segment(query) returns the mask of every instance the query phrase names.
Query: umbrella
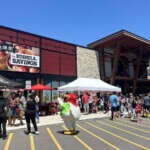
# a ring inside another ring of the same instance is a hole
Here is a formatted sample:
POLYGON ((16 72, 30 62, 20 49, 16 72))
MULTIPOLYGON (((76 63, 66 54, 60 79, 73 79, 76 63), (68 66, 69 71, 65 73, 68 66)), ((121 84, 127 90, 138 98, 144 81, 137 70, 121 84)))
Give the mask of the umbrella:
POLYGON ((38 84, 31 86, 31 89, 29 90, 53 90, 53 88, 42 84, 38 84))

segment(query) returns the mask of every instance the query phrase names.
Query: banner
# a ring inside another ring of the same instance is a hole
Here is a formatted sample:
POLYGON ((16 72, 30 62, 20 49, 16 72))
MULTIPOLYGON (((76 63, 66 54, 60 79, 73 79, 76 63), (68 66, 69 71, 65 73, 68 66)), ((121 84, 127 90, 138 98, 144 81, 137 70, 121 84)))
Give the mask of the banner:
POLYGON ((31 47, 32 46, 22 45, 18 44, 4 41, 0 41, 0 70, 12 71, 21 72, 38 73, 39 71, 40 65, 39 48, 31 47))
POLYGON ((39 67, 39 56, 34 56, 23 54, 15 53, 11 53, 10 62, 12 65, 17 65, 33 67, 39 67))

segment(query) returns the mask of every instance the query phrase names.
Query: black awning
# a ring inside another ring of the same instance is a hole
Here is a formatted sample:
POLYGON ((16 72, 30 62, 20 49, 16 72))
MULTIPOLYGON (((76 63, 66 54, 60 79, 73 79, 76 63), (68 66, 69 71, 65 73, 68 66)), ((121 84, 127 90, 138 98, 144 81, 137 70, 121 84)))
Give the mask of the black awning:
POLYGON ((7 88, 11 89, 16 88, 20 88, 24 86, 22 84, 11 80, 1 75, 0 76, 0 89, 4 89, 7 88))

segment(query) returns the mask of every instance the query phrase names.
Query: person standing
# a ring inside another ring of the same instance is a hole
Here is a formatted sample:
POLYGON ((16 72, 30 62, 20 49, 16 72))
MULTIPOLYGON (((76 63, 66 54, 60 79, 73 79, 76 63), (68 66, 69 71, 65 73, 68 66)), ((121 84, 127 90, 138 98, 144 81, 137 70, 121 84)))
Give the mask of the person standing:
POLYGON ((77 99, 75 94, 73 93, 71 93, 67 95, 65 101, 64 99, 64 103, 61 99, 62 98, 58 98, 58 102, 59 104, 61 109, 60 114, 61 115, 66 127, 69 129, 66 131, 64 131, 64 134, 68 135, 72 135, 77 133, 75 129, 76 127, 76 120, 80 120, 79 119, 81 115, 80 109, 76 102, 76 98, 77 99))
POLYGON ((150 113, 150 93, 148 94, 146 94, 148 95, 143 98, 143 103, 144 113, 146 116, 146 118, 148 118, 150 113))
POLYGON ((17 114, 20 121, 20 125, 24 125, 23 121, 24 109, 24 108, 20 100, 19 95, 17 96, 16 94, 16 107, 17 105, 15 112, 16 110, 16 114, 17 114))
POLYGON ((0 96, 0 138, 1 136, 4 140, 7 136, 6 131, 6 120, 7 122, 6 111, 7 107, 6 106, 6 102, 3 96, 1 94, 0 96))
POLYGON ((103 113, 104 111, 104 101, 102 96, 100 99, 101 112, 103 113))
POLYGON ((140 123, 141 123, 141 118, 142 104, 142 98, 140 98, 137 104, 135 109, 137 116, 137 122, 140 123))
POLYGON ((121 101, 121 97, 120 93, 118 93, 117 98, 117 115, 116 113, 117 117, 118 119, 120 116, 120 111, 121 101))
POLYGON ((25 95, 24 97, 22 90, 21 92, 20 90, 19 95, 20 109, 21 109, 20 116, 20 124, 23 125, 25 124, 23 122, 22 119, 25 113, 26 101, 25 95))
POLYGON ((8 108, 9 106, 8 113, 8 125, 10 126, 15 125, 16 115, 16 110, 17 104, 16 97, 16 93, 12 93, 12 95, 9 101, 8 108), (13 125, 12 123, 13 120, 13 125))
POLYGON ((26 106, 25 117, 27 125, 28 133, 28 135, 31 135, 31 131, 30 120, 32 121, 33 126, 35 130, 35 134, 39 134, 39 132, 37 126, 35 117, 36 113, 36 102, 33 95, 29 95, 29 99, 27 101, 26 106))
POLYGON ((125 108, 126 100, 124 96, 122 94, 121 99, 121 117, 124 118, 125 116, 125 108))
POLYGON ((84 113, 87 114, 89 113, 89 98, 87 94, 89 93, 84 93, 84 95, 82 97, 82 101, 84 105, 84 113))
POLYGON ((36 113, 35 118, 37 123, 39 123, 39 98, 35 91, 32 93, 32 94, 35 100, 36 104, 36 113))
POLYGON ((82 99, 83 95, 82 91, 80 94, 81 104, 81 112, 84 112, 84 104, 82 99))
POLYGON ((91 94, 88 95, 89 107, 89 114, 92 114, 93 112, 92 103, 93 105, 93 99, 91 95, 91 94))
POLYGON ((118 100, 116 93, 117 92, 113 92, 113 93, 110 97, 111 111, 111 118, 112 122, 114 120, 116 120, 117 104, 117 98, 118 100))
POLYGON ((104 97, 104 110, 105 110, 104 114, 107 114, 105 113, 109 112, 108 103, 108 97, 107 93, 105 93, 103 99, 104 97))
POLYGON ((136 105, 135 97, 132 98, 131 107, 131 121, 133 121, 137 118, 135 110, 137 103, 136 105))

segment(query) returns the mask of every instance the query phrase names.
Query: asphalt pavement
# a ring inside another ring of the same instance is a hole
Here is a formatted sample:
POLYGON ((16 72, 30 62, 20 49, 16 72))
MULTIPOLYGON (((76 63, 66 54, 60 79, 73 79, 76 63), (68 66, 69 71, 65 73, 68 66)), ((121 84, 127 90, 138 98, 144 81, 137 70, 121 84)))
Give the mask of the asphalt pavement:
MULTIPOLYGON (((56 115, 40 116, 40 122, 37 124, 38 126, 39 127, 47 125, 49 125, 63 123, 63 121, 59 113, 56 115)), ((98 112, 99 113, 87 114, 89 115, 84 115, 84 113, 81 114, 80 121, 83 120, 98 118, 101 118, 110 116, 110 114, 105 114, 98 112)), ((19 123, 20 122, 17 118, 16 120, 15 125, 16 126, 8 127, 7 128, 8 131, 13 130, 23 129, 26 128, 26 123, 25 118, 23 121, 24 123, 25 124, 20 126, 19 123)))
MULTIPOLYGON (((35 135, 34 133, 30 136, 24 133, 25 129, 9 130, 8 133, 8 138, 5 140, 0 139, 0 150, 63 150, 87 150, 85 149, 92 150, 114 150, 112 149, 119 150, 150 150, 150 119, 142 118, 142 123, 132 122, 127 118, 120 118, 116 121, 110 121, 108 115, 101 117, 97 117, 93 115, 93 118, 86 115, 82 115, 83 117, 81 120, 77 121, 77 128, 76 126, 77 134, 75 135, 64 135, 63 132, 65 128, 63 121, 58 123, 38 126, 39 127, 40 135, 35 135)), ((101 114, 97 114, 97 115, 103 115, 101 114)))

